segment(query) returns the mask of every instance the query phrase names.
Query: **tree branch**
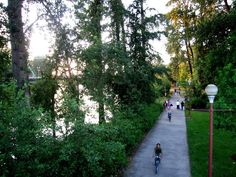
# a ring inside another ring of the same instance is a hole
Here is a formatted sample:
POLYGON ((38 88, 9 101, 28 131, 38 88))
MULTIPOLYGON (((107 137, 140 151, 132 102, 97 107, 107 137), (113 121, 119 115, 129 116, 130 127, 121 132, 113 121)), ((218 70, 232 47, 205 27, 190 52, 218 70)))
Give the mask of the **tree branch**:
POLYGON ((230 5, 229 5, 227 0, 224 0, 225 6, 226 11, 229 12, 230 10, 230 5))
POLYGON ((36 20, 31 23, 24 31, 24 33, 27 33, 33 26, 44 14, 42 14, 38 16, 36 20))

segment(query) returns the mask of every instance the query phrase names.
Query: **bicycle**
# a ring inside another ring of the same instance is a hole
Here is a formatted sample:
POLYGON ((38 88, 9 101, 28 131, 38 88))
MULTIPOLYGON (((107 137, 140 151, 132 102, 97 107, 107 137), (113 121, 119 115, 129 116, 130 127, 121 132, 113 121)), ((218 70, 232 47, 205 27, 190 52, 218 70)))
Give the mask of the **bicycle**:
POLYGON ((155 174, 157 174, 159 169, 159 166, 161 158, 158 156, 156 156, 155 159, 155 174))

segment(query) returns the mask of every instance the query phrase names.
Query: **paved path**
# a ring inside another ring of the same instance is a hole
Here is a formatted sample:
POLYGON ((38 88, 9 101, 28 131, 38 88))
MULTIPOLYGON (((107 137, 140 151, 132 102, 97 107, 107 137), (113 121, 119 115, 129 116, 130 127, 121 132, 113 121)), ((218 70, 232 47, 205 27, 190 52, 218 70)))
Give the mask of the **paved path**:
POLYGON ((177 99, 181 100, 183 99, 177 96, 173 96, 171 99, 171 102, 174 106, 172 110, 172 122, 168 122, 167 113, 165 110, 161 115, 159 120, 153 128, 148 134, 142 143, 134 156, 129 166, 124 173, 124 177, 178 177, 191 177, 190 170, 189 156, 188 151, 188 147, 186 135, 186 126, 184 112, 176 109, 176 104, 177 99), (152 157, 155 145, 159 141, 161 144, 163 153, 163 157, 161 162, 159 171, 157 175, 154 172, 154 157, 152 157))

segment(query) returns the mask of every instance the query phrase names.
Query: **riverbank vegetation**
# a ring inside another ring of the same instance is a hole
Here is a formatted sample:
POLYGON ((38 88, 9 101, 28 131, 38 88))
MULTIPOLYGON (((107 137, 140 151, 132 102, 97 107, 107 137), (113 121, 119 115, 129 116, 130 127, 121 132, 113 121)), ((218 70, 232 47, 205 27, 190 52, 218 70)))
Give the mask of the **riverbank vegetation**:
POLYGON ((0 103, 1 116, 0 129, 1 136, 0 143, 1 160, 0 173, 1 176, 62 176, 113 176, 119 173, 127 163, 129 157, 140 142, 145 134, 153 125, 162 110, 162 105, 155 103, 148 105, 140 105, 139 112, 121 110, 117 110, 114 114, 113 120, 108 123, 100 125, 96 124, 86 124, 80 119, 81 115, 77 108, 78 106, 74 100, 69 100, 67 105, 65 104, 62 108, 67 110, 67 115, 71 120, 75 120, 68 132, 63 134, 62 128, 66 128, 59 125, 53 128, 62 133, 55 138, 52 135, 50 120, 50 114, 45 113, 42 109, 33 108, 29 106, 22 96, 16 96, 14 86, 2 89, 8 92, 13 91, 4 96, 8 98, 0 103))

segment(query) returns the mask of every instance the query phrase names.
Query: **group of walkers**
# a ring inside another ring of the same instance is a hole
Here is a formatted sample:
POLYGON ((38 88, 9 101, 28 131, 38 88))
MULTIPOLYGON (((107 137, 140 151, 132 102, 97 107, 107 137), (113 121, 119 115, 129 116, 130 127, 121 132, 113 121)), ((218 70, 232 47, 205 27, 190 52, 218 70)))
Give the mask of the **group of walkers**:
POLYGON ((181 104, 179 100, 177 100, 176 103, 176 107, 179 111, 179 109, 184 110, 184 101, 181 101, 181 104), (181 106, 181 107, 180 108, 180 106, 181 106))
MULTIPOLYGON (((163 105, 165 110, 167 110, 172 109, 173 105, 170 101, 171 100, 167 100, 163 102, 165 103, 163 105)), ((176 109, 181 110, 179 109, 184 110, 185 103, 183 102, 185 101, 181 101, 181 103, 178 99, 176 102, 176 109)))
MULTIPOLYGON (((171 115, 172 113, 171 112, 173 105, 170 101, 171 100, 167 100, 163 103, 165 104, 163 105, 165 110, 167 111, 168 115, 169 122, 171 122, 171 115)), ((180 102, 178 99, 176 102, 176 109, 178 110, 182 109, 180 110, 184 110, 184 104, 185 106, 184 101, 182 101, 180 102)))
POLYGON ((174 92, 175 97, 176 95, 180 95, 180 88, 176 89, 175 87, 174 92))

